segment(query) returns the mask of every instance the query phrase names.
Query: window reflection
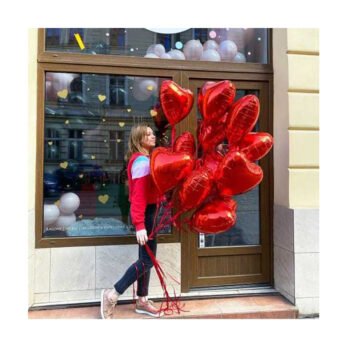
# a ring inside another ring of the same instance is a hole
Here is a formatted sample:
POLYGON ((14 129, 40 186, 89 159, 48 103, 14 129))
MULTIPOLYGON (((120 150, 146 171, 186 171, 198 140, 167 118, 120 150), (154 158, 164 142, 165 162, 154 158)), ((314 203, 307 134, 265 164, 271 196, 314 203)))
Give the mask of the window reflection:
POLYGON ((165 34, 141 28, 47 28, 46 32, 46 51, 78 52, 84 54, 97 54, 131 56, 166 59, 224 62, 244 63, 249 62, 267 64, 268 60, 268 29, 264 28, 191 28, 175 34, 165 34))
MULTIPOLYGON (((130 129, 133 125, 145 121, 155 130, 159 144, 168 145, 170 141, 170 132, 158 123, 154 124, 159 103, 158 92, 163 78, 123 76, 96 74, 83 74, 46 72, 45 112, 44 205, 43 211, 44 237, 128 235, 133 229, 130 220, 125 156, 130 129)), ((170 233, 170 227, 166 227, 161 233, 170 233)))

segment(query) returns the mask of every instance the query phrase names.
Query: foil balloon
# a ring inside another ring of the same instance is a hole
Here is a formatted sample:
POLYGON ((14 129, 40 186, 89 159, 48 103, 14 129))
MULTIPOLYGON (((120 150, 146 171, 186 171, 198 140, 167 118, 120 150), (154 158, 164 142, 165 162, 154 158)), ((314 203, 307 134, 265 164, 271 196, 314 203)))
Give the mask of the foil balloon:
POLYGON ((203 104, 204 96, 206 92, 207 89, 211 86, 215 84, 215 82, 213 82, 209 81, 209 82, 204 83, 202 87, 199 91, 197 98, 197 105, 200 113, 203 117, 203 104))
POLYGON ((265 156, 271 149, 273 145, 273 138, 270 134, 263 132, 258 132, 254 133, 249 133, 245 135, 240 144, 239 147, 241 151, 246 157, 249 161, 255 161, 259 160, 265 156))
POLYGON ((173 152, 164 147, 158 147, 152 152, 151 157, 151 175, 156 186, 161 194, 163 194, 168 191, 175 188, 180 182, 182 180, 190 174, 194 166, 194 160, 192 156, 187 153, 183 152, 173 152))
POLYGON ((160 100, 162 108, 169 123, 173 126, 179 122, 187 116, 191 110, 193 103, 193 94, 190 90, 181 88, 178 84, 170 80, 166 80, 162 82, 160 92, 160 100))
POLYGON ((165 129, 168 124, 168 122, 162 109, 160 103, 156 103, 158 104, 154 105, 151 111, 151 115, 153 119, 154 123, 159 130, 162 131, 165 129))
POLYGON ((237 145, 247 133, 251 131, 254 127, 258 119, 259 114, 260 110, 260 106, 259 99, 254 95, 246 95, 238 100, 232 107, 228 114, 226 124, 226 135, 231 146, 232 145, 237 145))
POLYGON ((223 142, 226 137, 226 127, 225 123, 226 119, 226 116, 223 116, 218 123, 213 124, 204 122, 200 125, 198 140, 200 144, 203 151, 207 152, 215 149, 217 145, 223 142))
POLYGON ((201 165, 206 169, 213 175, 215 174, 217 170, 219 165, 222 161, 224 157, 223 155, 218 152, 214 151, 213 151, 209 153, 208 153, 203 156, 203 160, 201 165))
POLYGON ((192 171, 183 183, 179 192, 179 197, 181 210, 190 210, 197 207, 206 199, 210 192, 212 185, 213 179, 208 170, 204 169, 199 169, 192 171))
POLYGON ((195 142, 194 136, 189 132, 183 132, 176 140, 174 146, 174 151, 177 152, 184 152, 194 156, 196 151, 195 142))
POLYGON ((204 90, 201 92, 202 96, 198 102, 202 104, 199 109, 202 111, 202 115, 205 122, 214 123, 218 122, 229 109, 234 101, 236 91, 235 87, 230 81, 226 80, 215 83, 209 84, 204 86, 204 90))
POLYGON ((230 196, 240 194, 251 190, 261 182, 263 178, 263 172, 260 166, 248 160, 243 153, 235 150, 236 149, 231 149, 225 156, 219 166, 215 175, 216 179, 216 184, 221 196, 230 196))
POLYGON ((215 199, 199 208, 193 215, 190 221, 190 227, 199 233, 216 234, 227 231, 230 228, 236 223, 236 210, 237 204, 233 199, 229 198, 219 198, 215 199))

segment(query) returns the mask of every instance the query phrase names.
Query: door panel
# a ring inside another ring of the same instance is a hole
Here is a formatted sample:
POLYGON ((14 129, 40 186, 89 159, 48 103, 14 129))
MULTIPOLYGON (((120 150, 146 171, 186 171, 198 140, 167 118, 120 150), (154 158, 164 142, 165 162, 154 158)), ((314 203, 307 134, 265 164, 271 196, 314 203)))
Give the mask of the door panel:
MULTIPOLYGON (((216 235, 200 234, 190 231, 187 225, 181 234, 182 250, 182 291, 186 292, 195 287, 203 287, 265 283, 271 283, 271 252, 272 220, 271 216, 272 196, 272 152, 259 162, 264 172, 264 179, 260 185, 247 193, 234 197, 238 204, 236 225, 226 232, 216 235)), ((198 121, 201 117, 197 107, 197 94, 202 85, 207 81, 215 81, 230 79, 235 85, 237 90, 236 99, 248 94, 254 94, 258 96, 261 107, 259 120, 254 131, 265 131, 272 134, 272 123, 269 115, 271 102, 269 98, 270 81, 243 81, 240 74, 236 79, 234 73, 228 79, 227 74, 221 76, 216 73, 214 79, 208 79, 196 77, 192 78, 190 73, 186 73, 182 81, 182 86, 189 88, 193 91, 195 100, 192 110, 183 127, 196 135, 198 121)))

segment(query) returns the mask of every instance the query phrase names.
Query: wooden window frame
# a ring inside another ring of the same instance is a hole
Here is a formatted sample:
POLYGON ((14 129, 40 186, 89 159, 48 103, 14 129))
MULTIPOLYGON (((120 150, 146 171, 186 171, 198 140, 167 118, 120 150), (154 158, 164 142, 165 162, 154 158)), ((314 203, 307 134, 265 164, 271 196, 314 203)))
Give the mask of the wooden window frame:
MULTIPOLYGON (((44 129, 45 79, 45 71, 56 72, 87 73, 140 76, 168 77, 181 85, 186 78, 186 72, 207 74, 208 79, 216 72, 222 72, 242 74, 248 80, 260 80, 263 75, 272 76, 272 51, 270 47, 272 42, 272 30, 269 28, 268 41, 268 64, 252 63, 239 64, 239 63, 183 61, 169 59, 165 60, 111 55, 92 55, 49 51, 45 51, 45 28, 38 28, 38 53, 37 104, 37 136, 36 159, 35 208, 35 247, 37 248, 113 245, 136 244, 135 236, 111 237, 104 236, 84 237, 43 237, 42 233, 43 201, 44 141, 44 129)), ((171 235, 158 235, 158 243, 181 243, 181 232, 174 227, 171 235)), ((181 134, 187 127, 185 120, 177 126, 177 134, 181 134)))

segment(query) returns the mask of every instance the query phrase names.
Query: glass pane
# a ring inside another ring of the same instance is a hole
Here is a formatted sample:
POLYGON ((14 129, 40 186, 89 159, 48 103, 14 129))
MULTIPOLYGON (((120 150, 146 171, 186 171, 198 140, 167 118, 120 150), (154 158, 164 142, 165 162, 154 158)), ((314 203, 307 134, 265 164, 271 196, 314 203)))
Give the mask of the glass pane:
POLYGON ((240 63, 250 62, 268 64, 268 28, 191 28, 170 33, 165 33, 155 29, 150 30, 143 28, 47 28, 46 33, 46 51, 53 51, 70 52, 86 54, 100 54, 145 57, 157 59, 198 60, 216 62, 220 61, 240 63))
MULTIPOLYGON (((237 220, 235 225, 227 231, 219 234, 199 234, 198 243, 200 248, 220 246, 257 245, 260 244, 260 230, 259 207, 259 185, 256 188, 244 194, 233 196, 233 198, 237 203, 237 220)), ((259 97, 259 91, 255 90, 247 90, 237 89, 236 94, 235 101, 244 96, 249 94, 253 94, 259 97)), ((200 121, 201 117, 197 108, 197 119, 200 121)), ((258 131, 259 127, 258 122, 253 131, 258 131)))
MULTIPOLYGON (((168 145, 170 141, 170 131, 157 128, 154 123, 157 112, 158 98, 158 91, 163 78, 94 74, 58 73, 46 72, 45 112, 44 185, 44 237, 103 236, 126 235, 134 230, 130 223, 126 163, 124 157, 126 153, 129 134, 132 126, 140 122, 147 122, 156 133, 158 144, 168 145)), ((166 227, 161 233, 170 233, 170 227, 166 227)))

